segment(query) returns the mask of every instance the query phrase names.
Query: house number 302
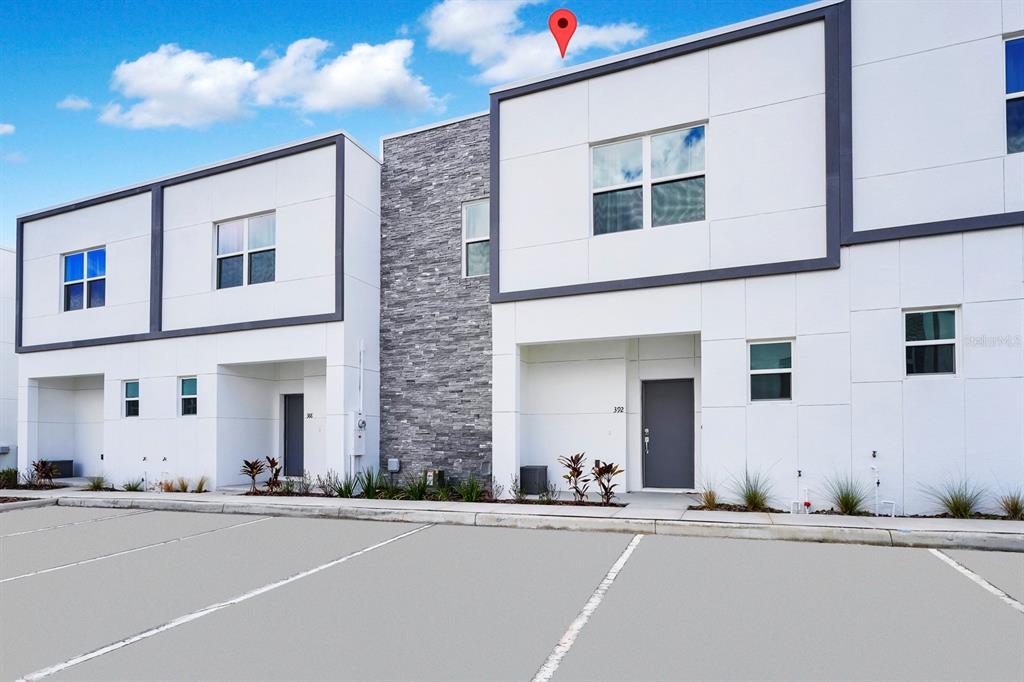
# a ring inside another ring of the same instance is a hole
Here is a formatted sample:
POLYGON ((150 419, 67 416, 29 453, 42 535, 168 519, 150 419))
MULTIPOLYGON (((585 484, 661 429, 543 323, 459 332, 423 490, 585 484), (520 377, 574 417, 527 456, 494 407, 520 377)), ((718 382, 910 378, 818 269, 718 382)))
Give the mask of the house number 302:
POLYGON ((614 406, 613 409, 613 413, 624 413, 624 406, 614 406))

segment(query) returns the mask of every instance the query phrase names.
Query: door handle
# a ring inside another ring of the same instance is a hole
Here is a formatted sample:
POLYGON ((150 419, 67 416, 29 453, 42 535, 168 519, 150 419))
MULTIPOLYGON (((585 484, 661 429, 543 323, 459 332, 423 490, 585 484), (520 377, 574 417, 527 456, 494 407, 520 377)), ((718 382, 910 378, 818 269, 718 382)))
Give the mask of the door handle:
POLYGON ((645 427, 643 431, 644 431, 644 439, 643 437, 645 455, 649 455, 650 430, 649 428, 645 427))

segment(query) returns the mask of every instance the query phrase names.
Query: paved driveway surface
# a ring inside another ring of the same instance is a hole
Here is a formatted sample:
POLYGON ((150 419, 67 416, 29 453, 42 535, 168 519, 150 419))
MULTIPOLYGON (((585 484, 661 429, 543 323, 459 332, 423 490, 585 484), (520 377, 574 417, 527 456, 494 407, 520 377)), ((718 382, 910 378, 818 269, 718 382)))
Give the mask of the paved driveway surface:
POLYGON ((0 679, 165 680, 197 679, 490 680, 875 679, 1021 680, 1024 672, 1024 554, 947 551, 960 570, 930 550, 589 533, 244 516, 45 507, 0 513, 0 679))

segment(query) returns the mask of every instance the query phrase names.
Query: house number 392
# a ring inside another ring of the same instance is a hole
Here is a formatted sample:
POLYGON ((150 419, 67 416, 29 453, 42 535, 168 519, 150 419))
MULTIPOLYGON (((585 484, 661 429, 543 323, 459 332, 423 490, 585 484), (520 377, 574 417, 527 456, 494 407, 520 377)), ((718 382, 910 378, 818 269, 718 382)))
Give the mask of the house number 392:
POLYGON ((614 406, 613 409, 613 413, 624 413, 624 406, 614 406))

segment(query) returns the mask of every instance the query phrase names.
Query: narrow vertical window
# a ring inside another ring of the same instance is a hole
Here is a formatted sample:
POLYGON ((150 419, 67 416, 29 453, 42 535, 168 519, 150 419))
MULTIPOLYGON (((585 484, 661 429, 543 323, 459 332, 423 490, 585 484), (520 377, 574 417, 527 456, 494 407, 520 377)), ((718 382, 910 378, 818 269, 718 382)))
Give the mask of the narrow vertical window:
POLYGON ((140 405, 139 384, 138 380, 124 381, 124 413, 125 417, 138 417, 140 413, 140 405))
POLYGON ((63 311, 71 311, 105 306, 105 246, 94 249, 65 254, 63 258, 63 311))
POLYGON ((182 416, 193 415, 197 415, 197 404, 198 398, 196 377, 183 377, 179 379, 179 388, 180 412, 182 416))
POLYGON ((906 372, 907 376, 934 374, 956 374, 956 311, 952 309, 941 310, 905 312, 905 336, 906 372))
POLYGON ((485 199, 463 204, 462 216, 463 220, 463 277, 470 277, 484 276, 489 274, 490 256, 490 246, 489 242, 490 230, 490 215, 489 200, 485 199))
POLYGON ((1015 153, 1024 152, 1024 38, 1005 41, 1006 78, 1006 113, 1007 135, 1007 153, 1015 153))
POLYGON ((750 343, 749 350, 750 401, 778 400, 790 400, 792 396, 792 341, 766 342, 750 343))
POLYGON ((276 217, 273 212, 219 223, 216 224, 216 288, 221 289, 275 281, 276 271, 276 217))

